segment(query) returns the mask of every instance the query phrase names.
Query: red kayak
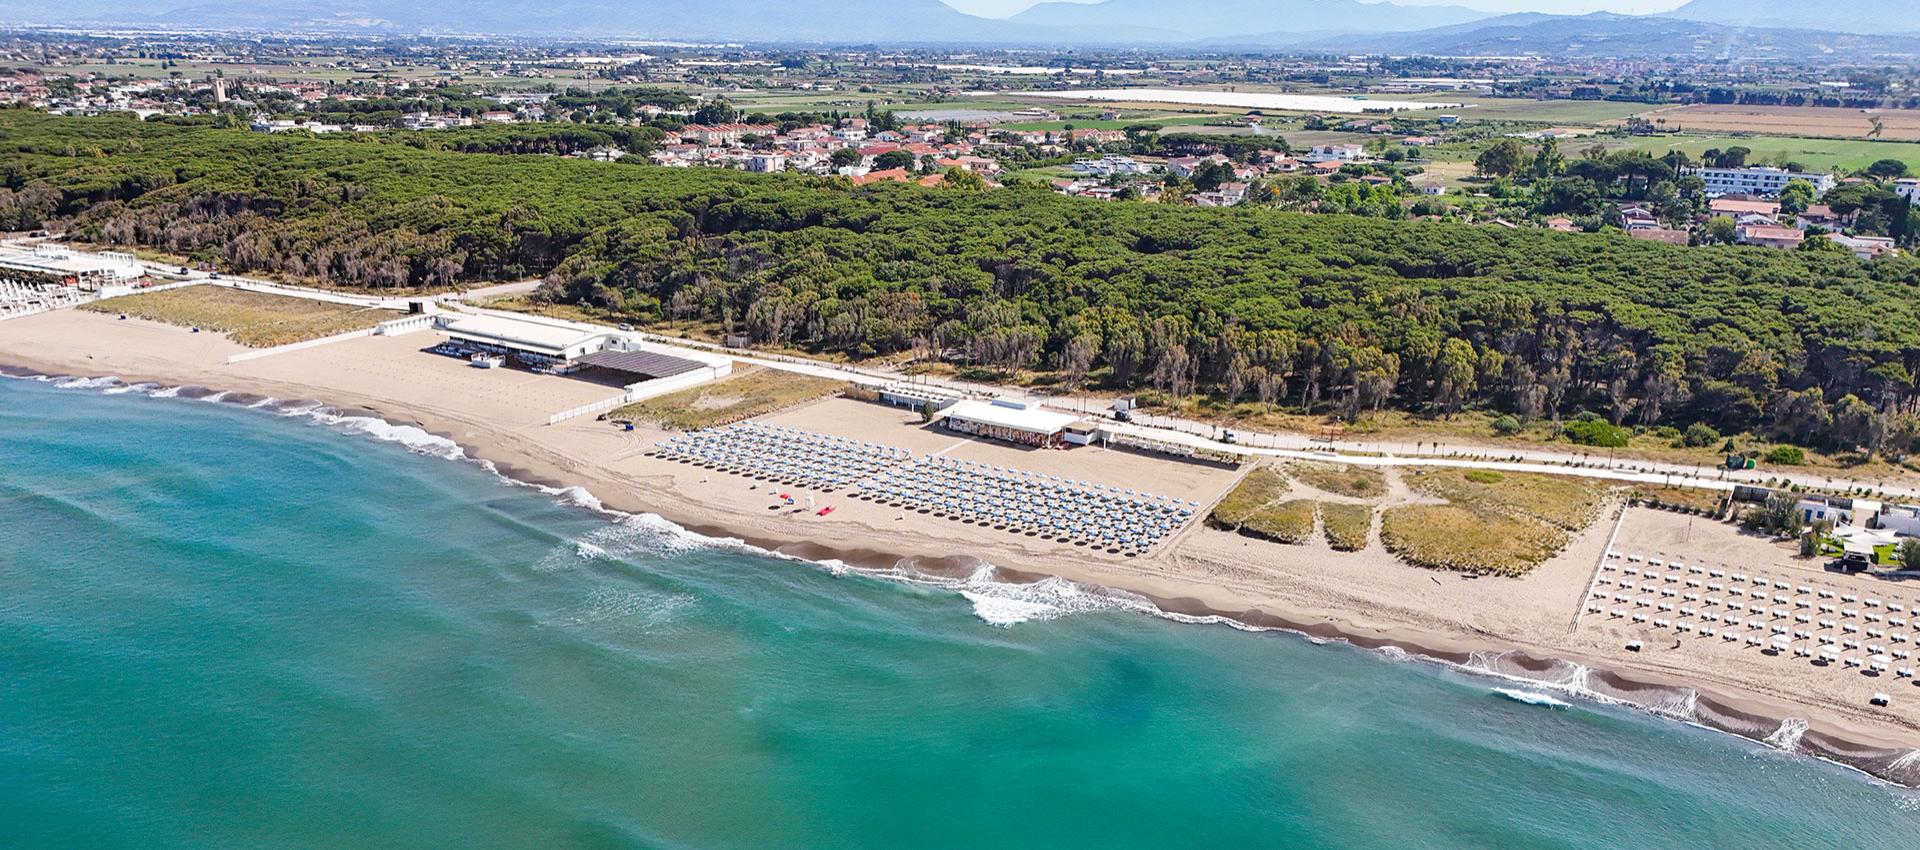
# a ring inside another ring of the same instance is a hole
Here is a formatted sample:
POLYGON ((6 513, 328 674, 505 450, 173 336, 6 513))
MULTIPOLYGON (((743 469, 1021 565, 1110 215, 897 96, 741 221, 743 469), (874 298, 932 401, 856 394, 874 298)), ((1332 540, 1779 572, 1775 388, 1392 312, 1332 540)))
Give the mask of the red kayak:
POLYGON ((817 511, 815 515, 822 516, 830 514, 835 510, 835 506, 827 506, 817 511))

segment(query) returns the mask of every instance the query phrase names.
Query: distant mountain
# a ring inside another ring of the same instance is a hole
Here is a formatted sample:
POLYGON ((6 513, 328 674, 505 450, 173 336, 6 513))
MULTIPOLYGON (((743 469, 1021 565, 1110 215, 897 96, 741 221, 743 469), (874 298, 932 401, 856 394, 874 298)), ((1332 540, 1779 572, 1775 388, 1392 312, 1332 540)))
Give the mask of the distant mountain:
POLYGON ((25 0, 0 0, 0 20, 51 23, 75 21, 159 24, 171 26, 533 35, 576 35, 746 41, 785 41, 929 43, 1017 43, 1058 39, 1060 34, 1018 23, 985 19, 961 13, 937 0, 551 0, 539 4, 505 0, 340 0, 336 2, 245 2, 241 0, 130 0, 120 3, 83 0, 72 6, 25 0))
POLYGON ((1865 34, 1910 33, 1920 32, 1920 3, 1915 0, 1826 0, 1810 3, 1778 3, 1755 0, 1692 0, 1666 16, 1729 26, 1738 26, 1806 29, 1865 34))
POLYGON ((1254 32, 1346 32, 1351 33, 1409 31, 1487 18, 1490 14, 1458 6, 1402 6, 1387 2, 1366 3, 1355 0, 1107 0, 1097 3, 1043 2, 1010 18, 1012 22, 1055 29, 1070 34, 1126 30, 1167 33, 1187 39, 1240 38, 1254 32))
MULTIPOLYGON (((1797 57, 1811 53, 1859 55, 1893 52, 1920 52, 1920 39, 1904 36, 1875 36, 1830 32, 1721 25, 1666 17, 1621 15, 1607 13, 1573 16, 1522 13, 1416 32, 1343 36, 1303 43, 1281 42, 1294 49, 1348 52, 1380 52, 1446 55, 1537 55, 1622 58, 1695 57, 1797 57)), ((1241 44, 1258 43, 1249 38, 1241 44)))

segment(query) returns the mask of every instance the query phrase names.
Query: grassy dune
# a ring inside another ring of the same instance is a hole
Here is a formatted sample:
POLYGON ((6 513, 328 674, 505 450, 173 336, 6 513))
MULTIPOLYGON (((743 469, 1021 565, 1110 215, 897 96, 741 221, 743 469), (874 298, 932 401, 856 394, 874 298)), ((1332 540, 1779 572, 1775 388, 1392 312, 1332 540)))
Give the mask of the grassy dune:
POLYGON ((770 369, 756 367, 738 371, 723 380, 690 388, 621 407, 609 414, 609 418, 649 422, 668 429, 693 430, 722 425, 765 414, 828 395, 848 385, 843 381, 802 375, 770 369))
POLYGON ((1521 575, 1551 557, 1567 544, 1572 533, 1590 523, 1606 497, 1606 488, 1597 481, 1553 476, 1473 470, 1425 470, 1406 478, 1414 491, 1446 500, 1445 505, 1409 505, 1390 509, 1383 519, 1382 538, 1388 549, 1409 563, 1425 567, 1504 575, 1521 575))
POLYGON ((83 305, 83 309, 104 313, 123 314, 185 327, 195 327, 226 334, 232 341, 251 347, 272 347, 370 328, 381 322, 400 317, 397 312, 207 285, 199 285, 155 292, 145 292, 101 300, 83 305))
POLYGON ((1331 547, 1338 551, 1359 551, 1367 547, 1372 521, 1373 506, 1365 504, 1324 502, 1319 506, 1325 534, 1331 547))
POLYGON ((1295 463, 1288 468, 1295 478, 1307 485, 1326 492, 1357 498, 1369 499, 1381 497, 1386 491, 1385 477, 1379 470, 1347 465, 1295 463))

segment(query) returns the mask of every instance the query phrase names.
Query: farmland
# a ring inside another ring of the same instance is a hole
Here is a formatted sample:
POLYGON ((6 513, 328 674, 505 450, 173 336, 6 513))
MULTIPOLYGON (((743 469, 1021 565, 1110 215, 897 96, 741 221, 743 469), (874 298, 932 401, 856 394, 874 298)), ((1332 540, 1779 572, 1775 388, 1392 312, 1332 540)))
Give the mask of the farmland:
POLYGON ((1698 133, 1743 133, 1803 137, 1838 137, 1867 139, 1874 126, 1873 119, 1879 117, 1883 130, 1879 139, 1891 141, 1920 141, 1920 111, 1886 110, 1870 111, 1832 108, 1724 105, 1701 104, 1662 109, 1643 115, 1664 127, 1698 133))
POLYGON ((1710 135, 1681 134, 1606 140, 1609 148, 1647 151, 1657 156, 1678 149, 1696 158, 1707 149, 1741 146, 1751 149, 1749 164, 1776 164, 1789 161, 1798 163, 1811 170, 1859 170, 1881 159, 1898 159, 1920 170, 1920 142, 1890 142, 1776 136, 1710 135))

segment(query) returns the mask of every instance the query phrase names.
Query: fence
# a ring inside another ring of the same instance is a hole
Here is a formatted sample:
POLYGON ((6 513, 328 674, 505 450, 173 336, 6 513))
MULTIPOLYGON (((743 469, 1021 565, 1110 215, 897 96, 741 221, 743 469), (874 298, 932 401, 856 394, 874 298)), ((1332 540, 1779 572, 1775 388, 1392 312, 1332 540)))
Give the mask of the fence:
POLYGON ((275 347, 248 351, 230 356, 226 362, 232 364, 288 352, 306 349, 355 338, 369 337, 375 335, 377 329, 369 328, 275 347))

